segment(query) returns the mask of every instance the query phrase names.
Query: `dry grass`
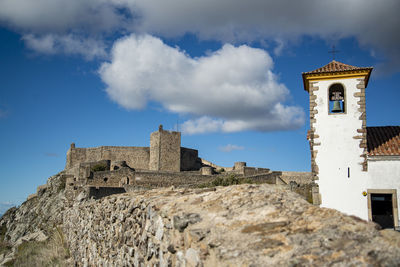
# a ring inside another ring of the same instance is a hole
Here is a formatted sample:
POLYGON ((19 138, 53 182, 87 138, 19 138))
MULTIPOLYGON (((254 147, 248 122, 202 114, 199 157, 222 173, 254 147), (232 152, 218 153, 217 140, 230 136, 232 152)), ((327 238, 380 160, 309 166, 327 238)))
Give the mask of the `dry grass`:
POLYGON ((0 228, 0 254, 6 253, 7 251, 11 250, 11 247, 7 241, 4 241, 4 237, 7 229, 5 225, 2 225, 0 228))
POLYGON ((67 260, 69 257, 69 252, 62 233, 60 229, 56 227, 53 233, 48 240, 41 242, 37 242, 33 241, 29 242, 25 242, 17 248, 15 261, 13 262, 13 266, 30 266, 68 266, 67 260))
POLYGON ((0 254, 4 254, 3 253, 7 254, 8 252, 9 251, 10 251, 12 247, 10 246, 8 242, 0 240, 0 254))

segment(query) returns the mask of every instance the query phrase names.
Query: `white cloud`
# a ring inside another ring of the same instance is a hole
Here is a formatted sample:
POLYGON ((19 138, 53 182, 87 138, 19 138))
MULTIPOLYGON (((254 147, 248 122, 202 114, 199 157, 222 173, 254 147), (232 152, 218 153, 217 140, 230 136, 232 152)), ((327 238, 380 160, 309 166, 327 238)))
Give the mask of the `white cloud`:
POLYGON ((266 131, 294 129, 304 124, 304 112, 298 107, 286 106, 282 103, 290 93, 285 86, 278 82, 276 75, 272 71, 274 62, 266 51, 249 47, 245 45, 237 47, 227 45, 205 57, 191 58, 179 49, 168 46, 159 39, 148 35, 132 35, 116 42, 112 50, 111 62, 103 64, 99 71, 101 78, 107 86, 106 90, 111 99, 127 109, 144 109, 149 101, 154 101, 162 104, 165 109, 172 112, 190 115, 195 118, 183 123, 182 130, 189 134, 211 132, 234 132, 248 130, 266 131))
POLYGON ((219 146, 219 150, 224 151, 222 152, 227 152, 227 153, 231 152, 235 150, 244 150, 244 147, 242 146, 240 146, 232 144, 227 144, 226 146, 220 147, 219 146))
POLYGON ((40 53, 47 54, 52 54, 61 53, 73 55, 81 55, 90 60, 97 57, 104 58, 107 56, 105 44, 100 40, 96 40, 92 38, 85 38, 70 34, 65 35, 49 34, 39 36, 31 34, 25 34, 22 38, 25 42, 28 48, 40 53))
POLYGON ((112 33, 116 31, 123 32, 147 33, 165 37, 177 37, 189 32, 197 35, 201 38, 221 40, 227 42, 269 40, 276 44, 275 52, 279 54, 281 49, 290 41, 305 35, 317 36, 329 41, 336 41, 345 37, 355 37, 363 47, 385 53, 391 64, 398 65, 400 61, 400 36, 398 32, 400 25, 400 17, 397 13, 400 8, 400 1, 396 0, 375 1, 371 0, 338 0, 334 1, 306 0, 297 1, 289 0, 246 0, 206 0, 198 1, 176 0, 161 1, 156 0, 37 0, 1 0, 0 5, 0 23, 24 33, 39 34, 63 34, 73 32, 80 32, 86 34, 112 33))
POLYGON ((186 121, 181 125, 181 129, 183 133, 188 134, 199 134, 213 132, 218 132, 222 130, 224 123, 225 122, 221 119, 213 119, 209 117, 205 116, 202 117, 194 120, 190 120, 186 121))

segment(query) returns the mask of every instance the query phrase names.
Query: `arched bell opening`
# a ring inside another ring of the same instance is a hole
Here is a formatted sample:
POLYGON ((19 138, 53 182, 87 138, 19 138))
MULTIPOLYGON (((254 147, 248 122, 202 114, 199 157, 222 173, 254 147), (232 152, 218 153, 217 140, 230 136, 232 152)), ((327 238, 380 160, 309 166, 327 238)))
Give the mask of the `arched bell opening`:
POLYGON ((329 113, 332 114, 345 113, 346 109, 345 94, 345 89, 342 84, 336 83, 329 87, 328 93, 329 105, 329 113))

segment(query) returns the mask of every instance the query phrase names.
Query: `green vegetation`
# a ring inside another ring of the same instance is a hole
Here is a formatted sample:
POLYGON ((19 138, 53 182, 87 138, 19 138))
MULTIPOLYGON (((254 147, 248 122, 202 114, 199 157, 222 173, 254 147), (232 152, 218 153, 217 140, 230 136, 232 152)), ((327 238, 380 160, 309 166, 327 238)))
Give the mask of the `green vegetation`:
POLYGON ((61 182, 58 184, 57 191, 58 192, 60 192, 65 190, 66 182, 64 181, 65 182, 61 182))
POLYGON ((8 267, 9 265, 10 267, 14 266, 15 262, 13 259, 12 261, 8 261, 7 264, 6 262, 4 266, 8 267))
POLYGON ((93 172, 103 171, 107 170, 107 166, 104 164, 97 164, 93 166, 92 165, 91 170, 93 172))
POLYGON ((6 225, 2 225, 1 227, 0 225, 0 241, 3 241, 4 239, 5 234, 7 230, 7 229, 6 225))
POLYGON ((58 193, 65 190, 66 184, 66 178, 62 176, 61 175, 59 182, 58 181, 57 193, 58 193))
POLYGON ((314 204, 313 203, 312 193, 308 194, 308 195, 306 199, 310 204, 314 204))
POLYGON ((226 171, 225 170, 224 168, 221 168, 215 171, 219 174, 220 174, 226 171))

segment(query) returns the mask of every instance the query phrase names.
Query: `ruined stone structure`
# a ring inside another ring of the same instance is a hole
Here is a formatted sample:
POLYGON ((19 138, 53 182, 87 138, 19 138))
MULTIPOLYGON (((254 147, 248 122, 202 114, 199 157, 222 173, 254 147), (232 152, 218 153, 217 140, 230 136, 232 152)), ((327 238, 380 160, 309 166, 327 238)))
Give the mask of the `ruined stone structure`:
POLYGON ((198 157, 198 150, 181 147, 181 132, 163 130, 161 124, 159 130, 150 134, 150 147, 125 147, 105 146, 93 148, 76 148, 74 142, 68 151, 65 172, 63 176, 66 182, 66 195, 68 199, 76 198, 80 193, 85 193, 95 198, 99 198, 113 194, 152 188, 172 186, 179 187, 190 187, 211 182, 217 176, 226 177, 230 175, 249 178, 256 182, 275 184, 288 184, 292 182, 299 184, 306 184, 311 182, 311 173, 276 172, 266 168, 247 167, 245 162, 236 162, 233 167, 221 167, 198 157))
POLYGON ((160 126, 159 131, 152 133, 150 137, 150 154, 149 169, 155 171, 172 171, 179 172, 181 169, 181 149, 180 145, 181 141, 181 136, 180 132, 163 131, 162 126, 160 126))
POLYGON ((79 166, 80 163, 93 162, 104 160, 110 160, 111 162, 120 161, 125 161, 128 166, 134 169, 139 170, 171 171, 176 172, 183 170, 199 170, 201 166, 201 162, 198 158, 198 150, 184 148, 180 146, 181 142, 180 132, 168 131, 164 131, 161 124, 159 130, 151 134, 150 141, 150 147, 132 147, 110 146, 104 146, 92 148, 77 148, 73 142, 67 153, 66 169, 70 169, 79 166))

